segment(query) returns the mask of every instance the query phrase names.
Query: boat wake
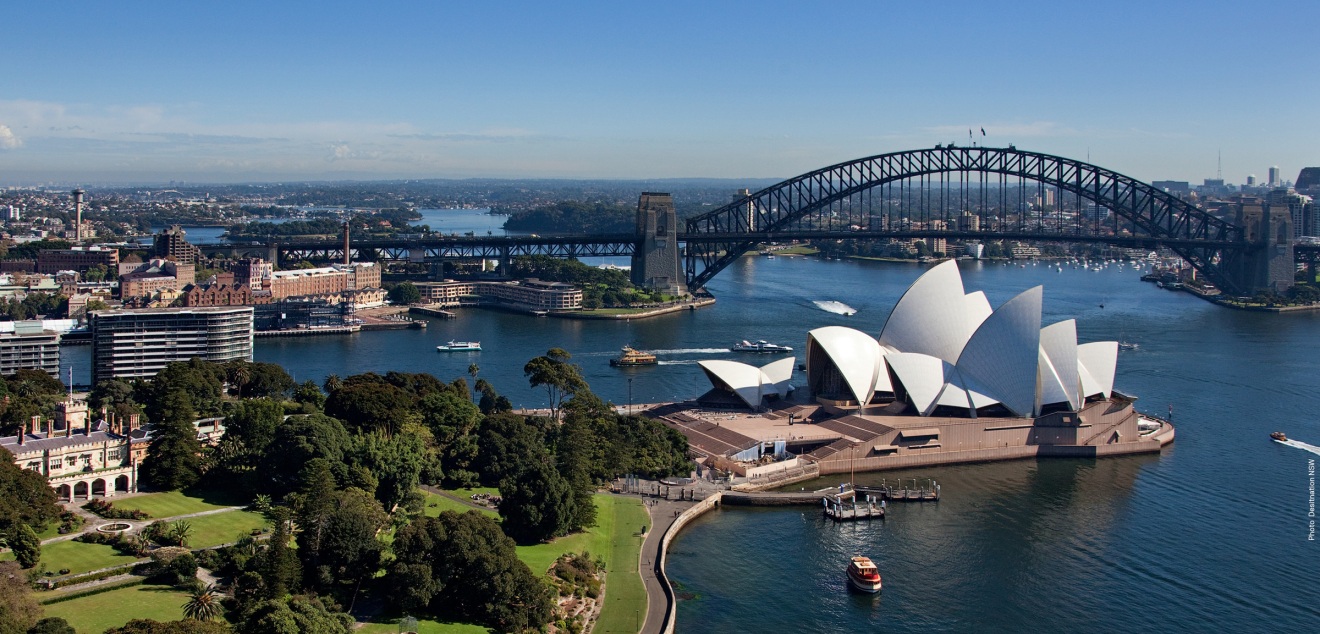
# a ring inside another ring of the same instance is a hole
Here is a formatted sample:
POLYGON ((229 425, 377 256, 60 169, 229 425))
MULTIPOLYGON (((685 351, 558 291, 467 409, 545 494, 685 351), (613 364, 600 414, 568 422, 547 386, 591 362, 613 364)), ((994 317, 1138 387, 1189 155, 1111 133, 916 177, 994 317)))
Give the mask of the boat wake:
POLYGON ((691 365, 699 363, 697 360, 658 360, 655 364, 664 366, 671 365, 691 365))
POLYGON ((1315 446, 1310 444, 1294 440, 1288 440, 1284 441, 1275 441, 1282 444, 1320 455, 1320 447, 1315 446))
POLYGON ((820 309, 829 312, 842 315, 851 315, 857 313, 856 309, 837 301, 830 300, 826 301, 814 300, 813 304, 820 309))
POLYGON ((699 349, 680 349, 658 350, 653 350, 647 351, 653 354, 717 354, 730 352, 730 348, 701 348, 699 349))

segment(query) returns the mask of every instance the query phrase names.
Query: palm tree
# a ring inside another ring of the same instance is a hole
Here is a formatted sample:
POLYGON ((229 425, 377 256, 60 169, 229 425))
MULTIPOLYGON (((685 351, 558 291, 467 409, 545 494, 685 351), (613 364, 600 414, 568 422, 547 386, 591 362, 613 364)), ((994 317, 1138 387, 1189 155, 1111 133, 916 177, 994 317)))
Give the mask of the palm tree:
POLYGON ((193 531, 191 525, 184 520, 180 519, 171 524, 171 533, 173 537, 177 542, 179 546, 186 546, 187 542, 193 531))
POLYGON ((231 384, 238 388, 240 397, 242 395, 243 387, 251 381, 251 369, 246 362, 239 361, 231 364, 227 369, 227 378, 231 384))
MULTIPOLYGON (((474 382, 474 386, 478 374, 480 370, 479 366, 475 363, 471 363, 468 368, 467 372, 472 378, 474 382)), ((472 398, 475 399, 475 387, 472 398)))
POLYGON ((336 374, 330 374, 325 377, 323 385, 324 389, 328 394, 333 392, 343 385, 340 377, 336 374))
POLYGON ((212 585, 203 586, 197 585, 191 590, 189 600, 183 605, 184 617, 201 621, 210 621, 219 617, 222 612, 220 601, 212 585))

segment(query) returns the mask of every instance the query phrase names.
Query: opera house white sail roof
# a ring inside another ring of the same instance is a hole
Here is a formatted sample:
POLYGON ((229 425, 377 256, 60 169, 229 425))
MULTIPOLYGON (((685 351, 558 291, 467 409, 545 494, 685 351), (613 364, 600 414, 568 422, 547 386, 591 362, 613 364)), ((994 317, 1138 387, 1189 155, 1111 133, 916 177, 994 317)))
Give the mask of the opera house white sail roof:
POLYGON ((1042 327, 1043 287, 1029 289, 993 310, 983 292, 966 293, 956 261, 947 261, 931 269, 915 281, 895 306, 877 340, 857 330, 834 326, 813 330, 808 334, 807 359, 808 383, 812 393, 824 398, 869 404, 877 393, 889 392, 910 403, 920 415, 929 416, 942 406, 976 415, 977 410, 1001 407, 1013 416, 1038 416, 1044 408, 1078 410, 1090 396, 1110 397, 1118 352, 1117 342, 1077 343, 1075 321, 1068 320, 1042 327))
MULTIPOLYGON (((930 416, 945 407, 944 414, 1038 416, 1046 409, 1079 411, 1089 397, 1109 398, 1112 391, 1118 351, 1117 341, 1078 344, 1074 319, 1042 326, 1043 287, 1030 288, 993 310, 983 292, 966 293, 956 261, 949 260, 934 267, 917 279, 898 301, 878 337, 837 325, 809 331, 806 349, 807 387, 816 398, 838 403, 871 404, 878 395, 906 401, 922 416, 930 416)), ((733 361, 702 361, 698 363, 714 386, 737 395, 747 406, 757 410, 766 396, 787 396, 795 358, 789 357, 760 368, 733 361)))

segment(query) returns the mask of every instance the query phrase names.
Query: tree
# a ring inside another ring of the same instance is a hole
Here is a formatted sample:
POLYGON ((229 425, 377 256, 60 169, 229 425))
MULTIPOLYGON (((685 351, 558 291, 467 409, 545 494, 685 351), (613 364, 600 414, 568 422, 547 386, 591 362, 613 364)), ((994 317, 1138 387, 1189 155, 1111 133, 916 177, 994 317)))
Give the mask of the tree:
POLYGON ((481 412, 469 399, 461 397, 449 392, 429 394, 417 403, 422 415, 422 424, 426 426, 435 437, 436 441, 442 445, 448 445, 460 437, 471 433, 481 421, 481 412))
POLYGON ((541 387, 545 389, 549 398, 552 418, 558 419, 558 414, 563 400, 581 389, 585 389, 587 385, 581 374, 580 366, 566 362, 572 357, 567 351, 559 348, 552 348, 544 355, 533 359, 525 365, 524 372, 533 388, 541 387))
POLYGON ((360 489, 351 488, 334 494, 330 513, 322 535, 316 581, 321 587, 331 589, 339 582, 357 584, 374 577, 380 568, 385 545, 377 536, 377 532, 389 525, 389 517, 374 498, 360 489))
POLYGON ((279 402, 269 399, 252 399, 239 402, 225 419, 225 434, 221 441, 221 453, 225 455, 226 466, 233 470, 241 470, 255 467, 275 437, 277 428, 284 422, 284 408, 279 402))
POLYGON ((41 545, 40 540, 31 526, 22 523, 9 539, 11 549, 16 559, 23 568, 28 569, 34 568, 41 559, 41 545))
POLYGON ((107 629, 103 634, 233 634, 227 623, 207 622, 189 619, 165 622, 161 622, 149 619, 133 619, 124 625, 116 628, 107 629))
POLYGON ((538 543, 565 534, 570 530, 575 513, 576 499, 571 486, 553 467, 543 463, 526 464, 519 473, 500 482, 500 513, 503 517, 503 531, 519 543, 528 544, 538 543))
POLYGON ((385 508, 391 509, 403 500, 406 494, 417 487, 426 449, 421 438, 415 434, 398 434, 390 437, 380 433, 355 436, 351 442, 351 448, 347 453, 350 461, 366 469, 378 481, 375 496, 385 508))
POLYGON ((391 302, 397 305, 408 305, 417 303, 421 301, 422 297, 420 290, 409 281, 404 281, 393 287, 388 293, 388 297, 391 302))
POLYGON ((162 417, 153 429, 153 438, 142 466, 142 473, 146 481, 155 488, 168 491, 184 489, 193 486, 199 480, 201 463, 200 458, 201 446, 197 438, 197 432, 192 423, 195 417, 191 405, 191 398, 180 389, 174 389, 157 402, 157 414, 162 417))
POLYGON ((183 552, 172 559, 164 566, 172 585, 179 587, 188 587, 196 583, 198 565, 195 557, 190 552, 183 552))
POLYGON ((199 585, 192 588, 189 594, 189 599, 183 606, 185 618, 201 621, 211 621, 221 617, 223 610, 220 604, 220 599, 214 590, 214 586, 208 585, 203 587, 199 585))
POLYGON ((422 516, 399 530, 393 545, 396 558, 386 579, 390 598, 403 610, 423 609, 444 617, 474 619, 503 632, 519 632, 540 627, 551 619, 553 603, 549 589, 517 556, 515 544, 492 519, 476 511, 461 514, 447 511, 434 518, 422 516))
POLYGON ((491 384, 482 379, 477 379, 474 389, 482 395, 478 403, 478 406, 482 414, 488 415, 503 412, 508 412, 512 410, 512 405, 508 398, 499 395, 491 384))
POLYGON ((27 634, 77 634, 76 630, 64 619, 59 617, 48 617, 42 619, 29 629, 27 630, 27 634))
POLYGON ((393 385, 382 383, 347 383, 330 394, 325 406, 325 413, 344 421, 349 429, 363 432, 381 430, 389 434, 396 433, 411 416, 414 404, 413 398, 405 391, 393 385))
POLYGON ((110 306, 102 300, 98 299, 91 299, 85 305, 85 311, 87 312, 109 310, 110 306))
POLYGON ((342 382, 340 378, 337 374, 330 374, 325 377, 323 384, 324 389, 327 394, 331 394, 341 386, 342 382))
MULTIPOLYGON (((477 379, 477 376, 480 370, 479 366, 475 363, 471 363, 468 368, 467 372, 473 378, 474 384, 477 379)), ((471 398, 475 401, 475 392, 471 398)))
POLYGON ((193 532, 192 524, 183 519, 178 519, 171 523, 170 528, 170 533, 179 546, 186 547, 193 532))
POLYGON ((25 632, 37 622, 43 611, 41 606, 33 595, 32 589, 27 581, 27 575, 19 569, 19 564, 11 561, 0 561, 0 633, 8 634, 25 632))
POLYGON ((307 462, 299 477, 301 481, 299 491, 290 498, 299 532, 297 553, 302 563, 304 579, 311 583, 319 583, 323 537, 334 507, 335 479, 328 462, 320 457, 307 462))
POLYGON ((349 614, 331 611, 318 597, 294 596, 286 601, 282 599, 271 599, 257 604, 249 609, 236 629, 243 634, 351 634, 354 620, 349 614))
POLYGON ((23 524, 42 530, 61 513, 61 509, 56 503, 57 498, 46 477, 33 470, 23 468, 14 463, 13 455, 6 449, 0 447, 0 536, 12 536, 23 524))
POLYGON ((6 377, 9 391, 19 395, 28 396, 57 395, 63 393, 66 388, 60 381, 52 377, 45 370, 19 369, 13 374, 6 377))
POLYGON ((344 461, 344 455, 351 438, 338 420, 324 415, 314 415, 294 417, 278 427, 274 439, 261 458, 259 471, 258 491, 268 494, 278 499, 290 492, 297 490, 300 484, 299 477, 305 465, 312 459, 321 458, 327 461, 335 471, 336 478, 343 480, 348 477, 348 468, 344 461))
POLYGON ((543 432, 528 423, 526 418, 509 413, 487 416, 479 434, 478 449, 473 463, 474 469, 480 473, 482 482, 489 486, 498 486, 503 479, 517 475, 526 465, 542 463, 550 459, 545 445, 543 432))
POLYGON ((263 556, 261 574, 265 587, 265 597, 269 599, 281 599, 297 586, 299 574, 296 555, 290 547, 289 521, 290 517, 289 509, 282 507, 276 507, 271 510, 270 518, 274 528, 263 556))
POLYGON ((298 386, 293 395, 293 400, 299 403, 312 406, 316 411, 323 410, 327 397, 313 381, 309 380, 298 386))

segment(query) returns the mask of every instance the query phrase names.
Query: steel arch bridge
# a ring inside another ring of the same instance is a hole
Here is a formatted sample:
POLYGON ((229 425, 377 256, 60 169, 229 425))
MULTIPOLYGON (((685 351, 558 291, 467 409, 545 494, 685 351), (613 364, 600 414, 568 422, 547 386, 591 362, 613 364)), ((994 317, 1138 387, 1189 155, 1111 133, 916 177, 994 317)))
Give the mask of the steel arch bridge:
POLYGON ((1260 246, 1247 242, 1244 229, 1151 186, 1116 172, 1073 159, 1009 148, 938 146, 934 148, 883 154, 837 164, 793 178, 738 199, 725 206, 686 221, 685 277, 690 289, 698 289, 754 245, 766 241, 804 239, 950 238, 1044 240, 1105 243, 1138 247, 1166 246, 1176 252, 1216 285, 1228 292, 1243 294, 1254 284, 1241 281, 1242 258, 1260 246))

